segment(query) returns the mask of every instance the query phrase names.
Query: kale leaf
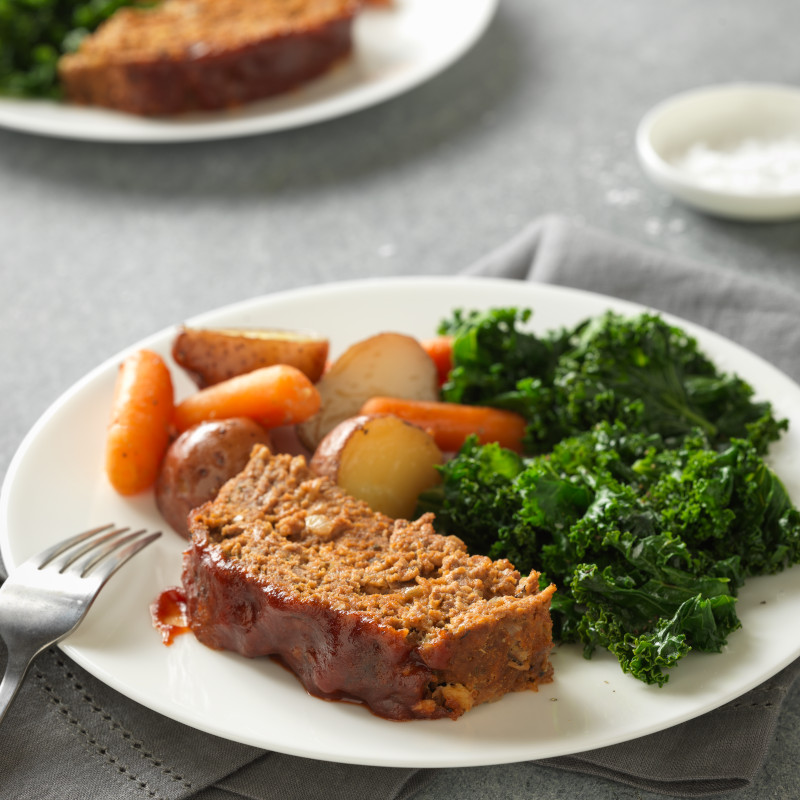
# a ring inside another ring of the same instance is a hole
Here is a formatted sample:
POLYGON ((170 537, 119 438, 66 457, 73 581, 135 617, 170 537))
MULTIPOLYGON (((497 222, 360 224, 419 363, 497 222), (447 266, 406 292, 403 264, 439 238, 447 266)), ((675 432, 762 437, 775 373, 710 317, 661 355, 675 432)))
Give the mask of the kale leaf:
POLYGON ((655 314, 645 313, 630 319, 611 311, 573 327, 538 336, 523 329, 532 314, 512 308, 470 313, 456 312, 451 320, 443 322, 439 331, 453 335, 453 368, 443 390, 444 400, 501 407, 519 412, 528 420, 527 447, 529 452, 546 452, 562 439, 583 431, 604 420, 621 420, 635 429, 659 434, 669 442, 678 442, 699 427, 714 446, 723 446, 734 437, 751 439, 761 454, 782 435, 787 423, 774 419, 770 403, 754 401, 752 388, 738 376, 724 374, 701 352, 695 339, 655 314))
POLYGON ((800 517, 779 480, 748 440, 734 440, 724 452, 713 449, 699 429, 678 448, 668 447, 661 436, 630 431, 623 422, 601 423, 590 430, 559 442, 551 453, 523 458, 494 444, 480 446, 473 438, 442 469, 442 486, 426 495, 427 509, 436 511, 436 524, 442 531, 459 535, 471 551, 509 559, 522 571, 539 570, 543 586, 553 580, 559 588, 552 606, 555 637, 562 641, 581 641, 587 658, 599 646, 615 654, 624 670, 649 683, 664 684, 669 669, 691 649, 717 653, 740 623, 735 610, 735 595, 747 576, 778 571, 800 560, 800 517))

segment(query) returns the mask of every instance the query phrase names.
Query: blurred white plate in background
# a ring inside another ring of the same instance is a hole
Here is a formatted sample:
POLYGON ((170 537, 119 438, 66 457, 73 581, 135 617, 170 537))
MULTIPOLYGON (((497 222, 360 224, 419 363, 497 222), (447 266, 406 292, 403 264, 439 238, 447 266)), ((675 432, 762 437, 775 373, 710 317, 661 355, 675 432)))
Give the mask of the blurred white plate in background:
POLYGON ((477 41, 493 17, 498 0, 396 0, 389 8, 366 8, 355 21, 353 58, 323 77, 293 92, 233 110, 156 118, 145 118, 97 108, 83 107, 50 101, 0 98, 0 126, 31 133, 82 140, 139 143, 177 142, 231 138, 291 129, 339 117, 374 105, 398 95, 430 79, 457 60, 477 41))

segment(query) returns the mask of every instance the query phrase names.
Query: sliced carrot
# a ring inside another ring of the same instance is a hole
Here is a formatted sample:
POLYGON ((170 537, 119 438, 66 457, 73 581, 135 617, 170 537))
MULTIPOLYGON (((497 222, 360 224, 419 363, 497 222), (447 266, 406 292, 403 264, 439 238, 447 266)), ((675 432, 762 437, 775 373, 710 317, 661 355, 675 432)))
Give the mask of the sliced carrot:
POLYGON ((107 433, 105 467, 111 485, 122 495, 131 495, 147 489, 155 482, 162 460, 168 446, 174 405, 172 380, 167 366, 160 356, 150 350, 140 350, 125 359, 120 366, 115 386, 111 417, 107 433))
POLYGON ((297 368, 287 365, 274 365, 257 369, 210 386, 186 398, 175 408, 175 424, 179 431, 183 431, 194 425, 206 420, 236 417, 250 417, 269 428, 297 424, 314 415, 320 407, 320 393, 307 377, 297 368))
POLYGON ((421 345, 436 365, 439 383, 440 386, 446 382, 453 365, 453 338, 446 335, 420 341, 421 345))
POLYGON ((523 417, 513 412, 489 407, 464 405, 453 403, 418 401, 384 397, 373 397, 360 408, 360 414, 393 414, 428 431, 433 437, 440 449, 447 452, 457 452, 469 435, 476 434, 480 443, 496 442, 506 448, 521 452, 526 423, 523 417))

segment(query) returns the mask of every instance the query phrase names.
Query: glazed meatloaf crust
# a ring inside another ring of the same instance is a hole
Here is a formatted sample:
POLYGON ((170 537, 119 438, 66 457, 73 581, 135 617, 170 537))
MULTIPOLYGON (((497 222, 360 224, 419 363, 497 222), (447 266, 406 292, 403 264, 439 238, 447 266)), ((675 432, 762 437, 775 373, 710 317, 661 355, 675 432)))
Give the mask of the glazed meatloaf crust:
POLYGON ((357 9, 357 0, 166 0, 151 8, 126 7, 119 10, 82 43, 77 52, 63 56, 59 63, 59 77, 67 99, 76 103, 102 106, 141 115, 167 115, 196 110, 211 110, 237 106, 286 91, 319 76, 352 52, 352 22, 357 9))
POLYGON ((191 513, 192 542, 184 554, 183 583, 191 629, 201 642, 213 648, 233 650, 248 656, 277 655, 316 697, 362 701, 378 716, 394 719, 457 717, 477 704, 498 699, 508 692, 533 689, 552 678, 549 656, 552 645, 549 606, 554 587, 539 590, 537 573, 522 577, 508 561, 468 555, 460 538, 435 534, 429 515, 414 521, 390 519, 349 496, 329 480, 312 474, 303 458, 273 454, 258 444, 246 469, 225 485, 216 499, 191 513))

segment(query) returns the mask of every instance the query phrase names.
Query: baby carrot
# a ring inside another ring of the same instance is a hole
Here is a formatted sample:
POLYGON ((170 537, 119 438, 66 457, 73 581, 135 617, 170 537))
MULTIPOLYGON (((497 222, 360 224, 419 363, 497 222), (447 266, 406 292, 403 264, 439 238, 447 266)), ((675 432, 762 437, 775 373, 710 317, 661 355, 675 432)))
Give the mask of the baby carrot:
POLYGON ((298 368, 280 364, 261 368, 234 377, 203 389, 185 399, 176 407, 174 421, 180 432, 202 421, 244 416, 252 418, 269 428, 295 424, 304 421, 316 413, 320 406, 319 392, 307 377, 298 368))
POLYGON ((373 397, 361 407, 360 414, 393 414, 428 431, 433 437, 440 449, 446 452, 454 452, 461 448, 468 435, 476 434, 481 444, 495 442, 506 448, 521 452, 526 425, 525 419, 516 413, 494 408, 442 402, 419 401, 384 397, 373 397))
POLYGON ((160 356, 150 350, 140 350, 127 357, 120 366, 116 381, 110 422, 107 433, 105 461, 106 473, 112 485, 121 495, 132 495, 146 489, 155 482, 161 462, 169 443, 170 428, 174 406, 172 381, 168 368, 160 356))
POLYGON ((436 365, 439 383, 440 386, 445 383, 448 378, 453 365, 453 342, 452 337, 446 336, 440 336, 429 339, 421 340, 421 345, 436 365))

